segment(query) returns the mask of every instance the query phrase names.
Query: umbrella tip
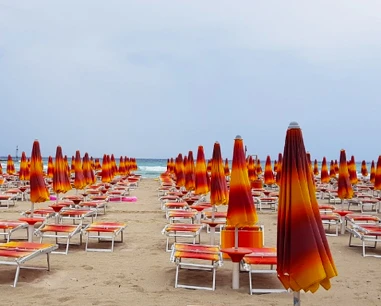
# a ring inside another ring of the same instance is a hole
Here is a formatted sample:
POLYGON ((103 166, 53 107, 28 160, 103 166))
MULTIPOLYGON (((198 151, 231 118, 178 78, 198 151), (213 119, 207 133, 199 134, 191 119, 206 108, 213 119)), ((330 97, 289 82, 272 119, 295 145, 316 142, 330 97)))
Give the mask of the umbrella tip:
POLYGON ((300 129, 300 127, 298 123, 294 121, 290 123, 288 129, 300 129))
POLYGON ((234 138, 237 139, 241 139, 243 138, 239 135, 238 135, 234 138))

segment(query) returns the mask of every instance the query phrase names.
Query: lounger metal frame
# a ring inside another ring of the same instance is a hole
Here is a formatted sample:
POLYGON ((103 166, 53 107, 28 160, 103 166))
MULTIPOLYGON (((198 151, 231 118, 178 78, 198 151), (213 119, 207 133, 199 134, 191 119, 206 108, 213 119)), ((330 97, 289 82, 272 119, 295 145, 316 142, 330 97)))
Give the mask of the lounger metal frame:
POLYGON ((83 231, 87 234, 85 250, 87 251, 102 252, 113 252, 115 242, 122 243, 123 241, 123 232, 127 225, 123 223, 117 224, 118 223, 112 224, 102 224, 101 222, 97 224, 91 224, 86 227, 83 231), (89 239, 98 239, 98 242, 105 241, 111 241, 111 247, 103 249, 103 248, 88 248, 89 239), (120 235, 120 240, 118 241, 115 240, 118 235, 120 235), (112 229, 112 231, 109 230, 112 229))

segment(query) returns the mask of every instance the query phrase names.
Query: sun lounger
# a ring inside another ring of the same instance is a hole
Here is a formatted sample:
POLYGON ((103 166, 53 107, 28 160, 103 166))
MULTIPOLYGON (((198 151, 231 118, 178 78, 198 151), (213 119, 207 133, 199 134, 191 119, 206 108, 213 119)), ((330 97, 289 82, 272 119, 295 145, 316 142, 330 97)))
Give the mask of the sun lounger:
POLYGON ((200 245, 180 243, 174 243, 171 252, 170 261, 176 263, 175 288, 185 288, 194 289, 215 290, 216 282, 216 269, 221 266, 222 266, 223 262, 222 255, 219 249, 219 247, 210 245, 200 245), (210 287, 192 285, 180 284, 179 281, 179 272, 181 268, 191 269, 212 271, 212 286, 210 287))
POLYGON ((120 241, 117 242, 123 242, 123 232, 126 227, 126 223, 114 222, 94 222, 85 228, 84 231, 87 235, 85 251, 96 251, 113 252, 115 239, 120 233, 120 241), (99 242, 104 240, 111 241, 111 247, 107 249, 101 248, 89 248, 88 245, 90 238, 98 239, 99 242))
MULTIPOLYGON (((21 229, 25 229, 28 230, 28 223, 20 221, 6 220, 0 220, 0 229, 4 230, 2 231, 4 232, 0 232, 0 235, 3 235, 5 240, 6 238, 7 242, 9 242, 11 238, 12 233, 16 231, 21 229)), ((27 230, 26 233, 27 234, 28 234, 27 230)))
POLYGON ((169 210, 167 213, 167 219, 168 219, 170 223, 174 223, 177 221, 187 221, 193 224, 198 212, 196 211, 187 210, 173 209, 174 210, 169 210))
POLYGON ((80 241, 78 245, 82 245, 82 224, 75 225, 63 224, 44 224, 40 228, 36 230, 36 234, 40 237, 40 242, 41 244, 44 238, 55 238, 56 244, 60 244, 58 241, 59 238, 63 238, 66 239, 66 247, 64 252, 60 251, 52 252, 54 253, 67 255, 69 249, 70 241, 75 235, 79 235, 80 241))
POLYGON ((107 213, 106 212, 107 202, 102 200, 95 200, 91 201, 85 201, 78 204, 79 207, 83 208, 87 208, 91 209, 96 210, 97 214, 98 214, 102 211, 103 214, 107 213))
POLYGON ((13 287, 16 287, 19 275, 20 270, 21 268, 36 269, 42 269, 42 267, 38 267, 24 266, 26 262, 39 256, 40 255, 47 254, 47 270, 50 271, 50 267, 49 254, 53 251, 59 247, 54 244, 45 244, 25 242, 8 242, 0 244, 0 258, 4 259, 0 261, 0 265, 12 265, 17 267, 13 284, 13 287))
POLYGON ((0 194, 0 207, 2 206, 6 206, 8 209, 11 206, 15 206, 15 203, 17 199, 17 194, 0 194))
POLYGON ((82 209, 69 209, 65 210, 61 210, 59 214, 62 221, 63 220, 72 220, 75 225, 77 220, 78 221, 82 224, 84 223, 85 218, 91 218, 91 224, 97 216, 97 212, 96 210, 82 209))
MULTIPOLYGON (((265 289, 253 288, 253 282, 252 277, 253 275, 258 276, 262 274, 276 274, 277 272, 275 268, 277 261, 277 255, 276 248, 250 248, 253 252, 243 257, 241 264, 243 269, 249 272, 249 292, 252 296, 253 293, 279 293, 288 292, 284 289, 266 288, 265 289), (259 265, 263 267, 264 266, 270 266, 270 269, 254 269, 254 267, 259 265)), ((280 283, 278 279, 276 278, 278 283, 280 283)))
POLYGON ((342 221, 341 217, 339 214, 332 212, 330 213, 322 213, 320 214, 323 225, 328 227, 327 229, 326 236, 338 236, 339 234, 339 229, 341 229, 342 221), (336 227, 335 228, 335 233, 330 233, 331 227, 332 226, 336 227))
POLYGON ((170 253, 171 250, 169 246, 169 238, 173 238, 176 243, 177 238, 191 238, 194 245, 196 242, 197 237, 198 239, 198 243, 200 243, 200 233, 204 225, 200 224, 191 224, 177 223, 173 223, 171 224, 167 224, 162 231, 162 234, 164 234, 167 236, 166 241, 166 251, 170 253))
POLYGON ((349 247, 356 246, 362 246, 363 254, 362 252, 363 257, 376 257, 381 258, 381 255, 369 254, 365 253, 367 248, 376 248, 377 242, 381 242, 381 224, 353 224, 346 227, 350 234, 349 241, 349 247), (352 244, 352 240, 353 236, 355 238, 359 238, 362 242, 360 245, 352 244), (372 242, 372 245, 367 244, 368 242, 372 242))

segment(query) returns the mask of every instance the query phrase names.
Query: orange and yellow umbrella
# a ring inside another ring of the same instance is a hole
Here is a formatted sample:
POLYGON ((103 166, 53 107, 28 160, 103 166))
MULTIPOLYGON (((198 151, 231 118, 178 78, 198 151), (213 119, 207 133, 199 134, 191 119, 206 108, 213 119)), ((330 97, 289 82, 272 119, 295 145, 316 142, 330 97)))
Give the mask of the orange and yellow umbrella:
POLYGON ((27 160, 25 152, 22 152, 21 158, 20 165, 19 177, 20 181, 25 181, 30 179, 29 175, 28 177, 29 172, 27 160))
POLYGON ((224 172, 226 177, 230 176, 230 171, 228 158, 225 159, 224 172))
POLYGON ((7 162, 7 166, 6 170, 9 175, 12 175, 16 173, 14 163, 12 158, 11 155, 8 155, 7 162))
POLYGON ((40 150, 40 146, 38 140, 34 140, 31 156, 30 171, 30 200, 32 203, 32 214, 33 212, 33 204, 47 201, 49 198, 49 193, 45 184, 43 174, 42 159, 40 150))
POLYGON ((224 166, 221 154, 220 144, 217 141, 214 145, 211 169, 210 197, 210 201, 212 205, 226 205, 228 202, 228 191, 225 176, 224 166))
POLYGON ((57 200, 58 202, 59 194, 61 193, 65 193, 70 190, 72 189, 69 176, 68 175, 67 166, 64 160, 61 146, 57 146, 54 166, 53 177, 53 190, 57 195, 57 200))
POLYGON ((255 163, 251 155, 248 158, 247 167, 248 171, 248 175, 250 183, 251 183, 257 179, 257 177, 255 163))
POLYGON ((346 154, 345 150, 342 149, 340 152, 340 163, 339 167, 338 186, 338 196, 342 201, 346 199, 351 199, 353 196, 353 189, 350 181, 347 163, 346 154))
POLYGON ((118 173, 118 169, 116 164, 116 160, 115 159, 114 154, 111 154, 110 159, 111 169, 110 167, 111 171, 112 177, 116 176, 118 173))
POLYGON ((193 192, 197 195, 204 195, 208 193, 209 191, 208 175, 206 169, 206 165, 204 151, 203 146, 198 146, 197 157, 196 161, 195 174, 195 192, 193 192))
POLYGON ((377 162, 375 175, 374 190, 381 190, 381 155, 380 155, 377 162))
POLYGON ((278 156, 278 166, 276 176, 276 184, 279 185, 280 183, 281 174, 282 170, 282 166, 283 158, 282 153, 279 153, 278 156))
POLYGON ((294 305, 300 305, 300 290, 316 292, 320 285, 327 290, 331 288, 330 279, 338 274, 331 254, 321 219, 317 200, 316 200, 314 184, 310 171, 303 140, 302 132, 298 124, 293 121, 287 130, 284 149, 279 199, 278 223, 277 228, 277 270, 278 276, 284 287, 294 291, 294 305))
POLYGON ((108 160, 108 156, 105 154, 104 154, 102 162, 102 172, 101 170, 102 176, 102 182, 105 183, 109 183, 112 179, 109 166, 108 160))
POLYGON ((95 158, 94 165, 94 170, 97 171, 102 170, 102 167, 100 163, 100 159, 99 158, 95 158))
POLYGON ((318 162, 316 158, 314 161, 313 175, 314 174, 316 176, 318 176, 319 175, 318 162))
POLYGON ((352 155, 351 157, 349 169, 349 173, 351 184, 354 185, 358 183, 358 181, 356 165, 354 156, 352 155))
MULTIPOLYGON (((248 176, 246 163, 243 143, 243 139, 239 136, 236 136, 234 143, 231 177, 230 186, 226 224, 236 228, 247 227, 255 225, 258 221, 258 217, 256 211, 251 192, 251 185, 248 176)), ((238 247, 238 241, 235 241, 235 246, 238 247)))
POLYGON ((338 173, 339 173, 339 165, 337 160, 335 160, 335 172, 338 173))
POLYGON ((312 174, 313 176, 313 167, 311 159, 311 155, 308 151, 306 154, 307 155, 307 159, 310 171, 312 174))
POLYGON ((261 175, 263 172, 263 170, 261 164, 260 159, 257 159, 256 164, 256 171, 257 175, 261 175))
POLYGON ((371 163, 370 178, 370 182, 374 184, 375 180, 375 178, 376 170, 374 161, 373 159, 371 163))
POLYGON ((185 186, 185 178, 184 167, 183 158, 181 153, 179 153, 177 158, 176 159, 175 168, 176 182, 176 186, 180 188, 185 186))
POLYGON ((75 173, 75 156, 72 156, 71 161, 70 171, 71 173, 75 173))
POLYGON ((327 164, 326 157, 323 157, 321 169, 320 173, 321 177, 321 183, 325 184, 328 183, 329 183, 330 179, 329 175, 328 170, 327 164))
POLYGON ((88 153, 86 152, 83 158, 82 166, 84 178, 85 180, 85 185, 87 186, 96 182, 96 179, 93 171, 92 168, 88 153))
POLYGON ((331 159, 330 165, 330 169, 329 174, 330 178, 336 178, 336 174, 334 161, 332 160, 331 159))
POLYGON ((47 175, 45 175, 49 178, 53 178, 54 166, 52 156, 50 156, 49 155, 48 160, 47 175))
POLYGON ((193 191, 195 188, 195 167, 193 153, 194 152, 190 151, 188 153, 187 163, 185 169, 185 186, 186 190, 191 191, 193 191))
POLYGON ((75 164, 75 169, 74 186, 76 189, 77 190, 81 190, 85 188, 86 184, 85 178, 83 172, 81 159, 80 152, 79 150, 76 151, 75 164))
POLYGON ((368 175, 368 171, 367 167, 366 162, 367 161, 363 160, 361 166, 361 173, 363 177, 367 177, 368 175))
POLYGON ((264 175, 264 183, 267 185, 273 185, 275 182, 274 174, 272 170, 271 159, 269 155, 268 155, 266 159, 264 175))

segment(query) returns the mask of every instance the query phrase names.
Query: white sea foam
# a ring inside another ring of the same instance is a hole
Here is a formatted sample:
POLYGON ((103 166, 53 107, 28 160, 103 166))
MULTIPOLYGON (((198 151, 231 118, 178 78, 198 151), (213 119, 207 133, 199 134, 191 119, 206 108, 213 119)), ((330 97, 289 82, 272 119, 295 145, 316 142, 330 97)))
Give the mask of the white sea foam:
POLYGON ((167 169, 166 167, 162 166, 140 166, 138 167, 140 171, 149 172, 156 172, 161 173, 166 171, 167 169))

